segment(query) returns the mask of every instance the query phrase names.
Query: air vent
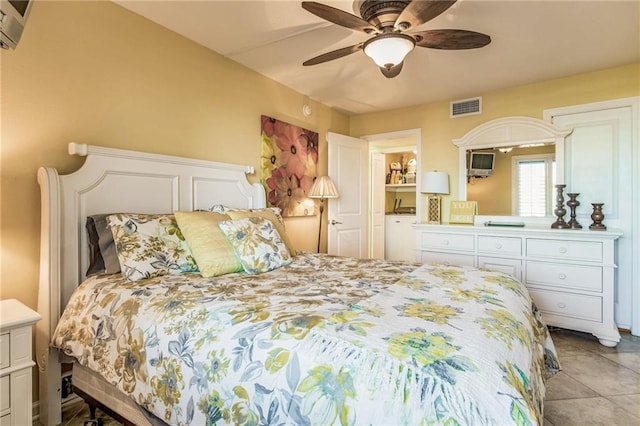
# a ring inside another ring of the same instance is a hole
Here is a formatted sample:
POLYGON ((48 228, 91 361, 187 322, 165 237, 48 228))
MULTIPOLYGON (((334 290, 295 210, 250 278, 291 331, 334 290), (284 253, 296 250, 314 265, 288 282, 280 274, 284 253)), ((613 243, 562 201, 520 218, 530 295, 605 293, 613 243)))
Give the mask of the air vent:
POLYGON ((450 103, 451 107, 450 112, 450 118, 454 118, 464 116, 472 115, 476 115, 481 113, 481 97, 476 97, 476 98, 454 101, 450 103))

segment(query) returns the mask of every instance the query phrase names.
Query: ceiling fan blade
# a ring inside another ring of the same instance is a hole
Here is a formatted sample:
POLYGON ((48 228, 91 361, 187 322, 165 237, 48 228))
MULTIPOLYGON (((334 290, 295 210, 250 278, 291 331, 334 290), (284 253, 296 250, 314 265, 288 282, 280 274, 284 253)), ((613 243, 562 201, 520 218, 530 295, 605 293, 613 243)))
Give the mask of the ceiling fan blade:
POLYGON ((403 62, 400 62, 399 64, 395 66, 388 69, 384 67, 380 67, 380 69, 383 75, 387 78, 393 78, 397 76, 401 71, 403 66, 403 62))
POLYGON ((313 1, 303 1, 302 6, 304 9, 315 15, 328 21, 353 30, 365 32, 369 34, 378 32, 377 29, 366 21, 357 16, 351 14, 339 9, 313 1))
POLYGON ((419 32, 409 34, 415 38, 417 46, 436 49, 451 50, 459 50, 479 48, 488 45, 492 40, 488 35, 472 31, 452 29, 441 29, 439 30, 430 30, 419 32))
POLYGON ((307 66, 314 65, 322 63, 343 57, 356 52, 362 50, 364 43, 359 43, 359 44, 351 46, 328 52, 324 54, 315 57, 304 62, 302 66, 307 66))
POLYGON ((402 12, 398 17, 395 24, 395 27, 403 31, 420 25, 433 19, 441 14, 453 5, 458 0, 413 0, 402 12))

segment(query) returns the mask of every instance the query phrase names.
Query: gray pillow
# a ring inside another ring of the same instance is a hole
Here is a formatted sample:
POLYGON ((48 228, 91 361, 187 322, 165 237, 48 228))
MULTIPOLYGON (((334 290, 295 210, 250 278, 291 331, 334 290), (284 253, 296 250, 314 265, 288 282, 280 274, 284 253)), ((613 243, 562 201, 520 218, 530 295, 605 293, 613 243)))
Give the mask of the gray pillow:
POLYGON ((86 275, 89 276, 99 274, 112 274, 119 273, 121 270, 112 233, 106 219, 109 214, 92 215, 87 217, 86 226, 89 241, 90 253, 90 263, 86 275))

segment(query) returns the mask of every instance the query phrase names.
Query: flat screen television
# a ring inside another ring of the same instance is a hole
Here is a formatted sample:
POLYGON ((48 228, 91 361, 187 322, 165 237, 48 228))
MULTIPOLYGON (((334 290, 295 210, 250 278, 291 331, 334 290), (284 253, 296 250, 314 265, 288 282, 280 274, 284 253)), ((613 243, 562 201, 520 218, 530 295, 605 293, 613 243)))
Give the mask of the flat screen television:
POLYGON ((15 48, 19 41, 23 32, 26 21, 34 0, 0 0, 0 47, 7 49, 10 48, 15 48))
POLYGON ((485 177, 493 175, 495 153, 491 152, 481 151, 472 151, 470 155, 468 172, 469 176, 480 177, 485 177))

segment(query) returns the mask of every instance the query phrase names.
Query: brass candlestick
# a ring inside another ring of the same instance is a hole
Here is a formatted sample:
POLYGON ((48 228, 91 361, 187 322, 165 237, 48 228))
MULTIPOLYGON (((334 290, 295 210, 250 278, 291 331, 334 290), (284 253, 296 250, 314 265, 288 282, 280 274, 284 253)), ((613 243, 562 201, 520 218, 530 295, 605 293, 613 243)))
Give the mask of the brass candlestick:
POLYGON ((581 203, 576 199, 579 193, 566 193, 569 198, 566 204, 570 209, 570 219, 568 224, 571 229, 581 229, 582 225, 577 221, 576 216, 576 209, 581 203))
POLYGON ((602 207, 605 203, 592 203, 593 209, 593 213, 591 214, 591 218, 593 222, 589 227, 590 230, 607 230, 606 226, 602 222, 605 216, 602 211, 602 207))
POLYGON ((565 222, 564 217, 566 213, 566 209, 564 207, 564 202, 563 189, 567 186, 564 184, 555 185, 557 190, 556 203, 556 208, 554 211, 554 213, 557 218, 555 222, 551 226, 551 228, 556 229, 566 229, 571 227, 565 222))

